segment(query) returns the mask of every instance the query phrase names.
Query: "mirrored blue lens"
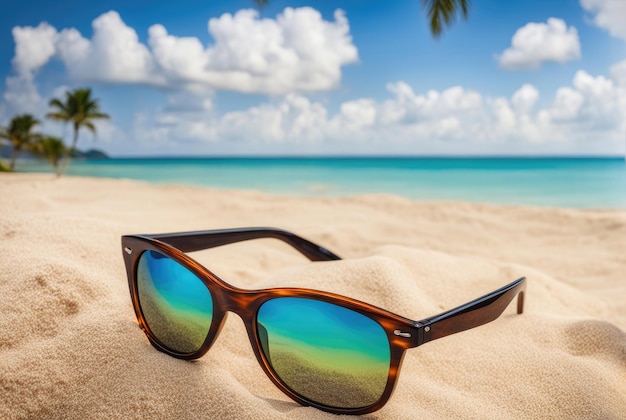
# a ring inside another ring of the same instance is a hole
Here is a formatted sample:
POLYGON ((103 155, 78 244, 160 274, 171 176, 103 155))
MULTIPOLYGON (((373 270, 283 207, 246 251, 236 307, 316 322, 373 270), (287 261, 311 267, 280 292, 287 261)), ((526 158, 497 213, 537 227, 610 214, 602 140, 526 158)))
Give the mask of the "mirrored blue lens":
POLYGON ((185 267, 161 253, 154 251, 146 251, 140 257, 137 269, 137 290, 142 313, 148 327, 155 337, 165 346, 179 353, 191 353, 199 350, 206 338, 211 325, 213 312, 213 303, 211 295, 205 284, 193 273, 185 267))
POLYGON ((390 346, 385 330, 374 320, 357 312, 338 305, 306 298, 285 297, 268 300, 260 307, 257 317, 257 323, 262 350, 274 371, 289 388, 308 399, 327 406, 345 408, 359 408, 369 406, 379 401, 386 387, 390 365, 390 346))

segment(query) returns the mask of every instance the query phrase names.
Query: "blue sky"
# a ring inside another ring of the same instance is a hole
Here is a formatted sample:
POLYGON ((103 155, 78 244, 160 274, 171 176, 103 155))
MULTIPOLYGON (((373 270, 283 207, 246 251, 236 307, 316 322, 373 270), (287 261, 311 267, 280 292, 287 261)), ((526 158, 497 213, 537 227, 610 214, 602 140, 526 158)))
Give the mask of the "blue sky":
POLYGON ((81 132, 80 148, 97 147, 115 156, 204 155, 403 154, 408 155, 622 155, 626 125, 626 0, 516 1, 474 0, 468 21, 459 21, 438 39, 432 38, 420 1, 349 0, 330 2, 273 0, 260 12, 250 1, 149 0, 88 2, 61 0, 54 3, 39 1, 16 3, 0 16, 0 92, 0 125, 5 125, 16 114, 28 112, 43 120, 39 130, 70 139, 69 128, 44 118, 49 100, 73 88, 90 86, 112 120, 99 123, 97 139, 81 132))

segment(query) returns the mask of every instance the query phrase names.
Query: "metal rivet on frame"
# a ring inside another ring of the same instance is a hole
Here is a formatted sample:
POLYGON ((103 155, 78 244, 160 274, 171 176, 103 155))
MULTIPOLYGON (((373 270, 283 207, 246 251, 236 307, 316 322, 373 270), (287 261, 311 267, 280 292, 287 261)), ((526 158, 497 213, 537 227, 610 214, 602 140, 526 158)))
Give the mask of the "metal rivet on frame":
POLYGON ((431 328, 428 326, 427 325, 424 329, 425 332, 429 332, 431 328))
POLYGON ((127 254, 132 254, 132 249, 128 247, 125 247, 124 250, 127 254))
POLYGON ((411 334, 406 332, 402 332, 401 330, 397 329, 395 330, 394 331, 394 335, 401 336, 401 337, 410 338, 411 336, 411 334))

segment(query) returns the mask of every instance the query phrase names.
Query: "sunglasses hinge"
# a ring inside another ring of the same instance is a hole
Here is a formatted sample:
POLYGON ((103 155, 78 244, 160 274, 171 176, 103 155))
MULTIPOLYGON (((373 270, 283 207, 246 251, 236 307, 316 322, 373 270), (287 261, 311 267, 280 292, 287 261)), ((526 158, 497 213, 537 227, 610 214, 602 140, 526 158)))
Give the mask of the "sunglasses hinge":
POLYGON ((419 322, 415 322, 414 327, 415 325, 415 332, 417 332, 413 334, 413 347, 419 346, 429 341, 430 341, 430 335, 431 327, 429 321, 421 321, 419 322))

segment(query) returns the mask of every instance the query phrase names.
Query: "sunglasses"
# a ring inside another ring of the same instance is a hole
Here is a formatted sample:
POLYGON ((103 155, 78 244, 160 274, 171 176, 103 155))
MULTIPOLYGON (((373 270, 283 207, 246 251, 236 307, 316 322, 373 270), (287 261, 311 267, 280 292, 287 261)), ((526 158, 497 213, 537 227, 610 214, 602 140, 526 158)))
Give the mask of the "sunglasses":
POLYGON ((357 300, 323 291, 297 288, 276 288, 261 290, 246 290, 231 286, 184 253, 260 238, 275 238, 288 244, 312 261, 333 261, 341 258, 326 249, 287 231, 271 228, 242 228, 233 229, 148 235, 122 236, 122 245, 132 301, 139 325, 155 348, 171 356, 182 359, 195 359, 204 355, 214 342, 229 312, 234 312, 242 318, 256 358, 269 379, 283 392, 298 403, 336 414, 365 414, 381 409, 390 397, 397 379, 405 350, 456 333, 482 325, 498 318, 517 295, 517 313, 522 314, 526 281, 522 278, 484 296, 438 315, 415 321, 357 300))

